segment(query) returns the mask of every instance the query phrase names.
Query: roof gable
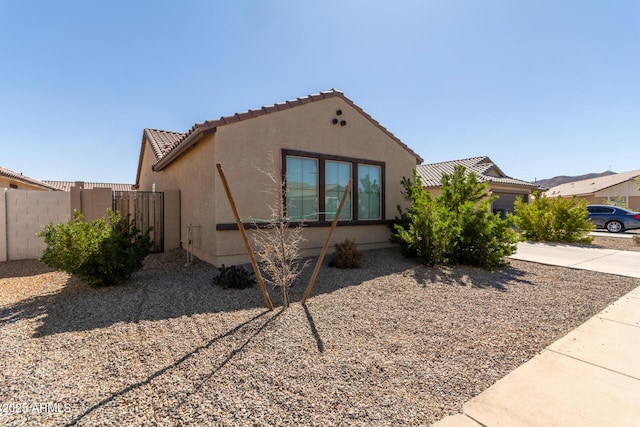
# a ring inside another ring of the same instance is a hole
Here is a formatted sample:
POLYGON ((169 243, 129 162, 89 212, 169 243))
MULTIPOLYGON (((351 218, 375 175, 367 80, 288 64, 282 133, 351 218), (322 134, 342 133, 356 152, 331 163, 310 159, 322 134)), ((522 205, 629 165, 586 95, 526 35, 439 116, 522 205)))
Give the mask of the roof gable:
MULTIPOLYGON (((195 143, 203 136, 215 132, 218 127, 227 125, 277 112, 286 110, 310 103, 334 97, 339 97, 361 114, 394 141, 416 158, 416 163, 421 163, 423 159, 395 136, 338 90, 332 90, 318 93, 268 106, 264 106, 255 110, 250 110, 196 124, 186 133, 171 132, 145 129, 143 144, 145 136, 151 145, 157 160, 153 167, 153 171, 159 171, 163 169, 195 143)), ((144 145, 141 149, 138 174, 139 179, 144 145)))
POLYGON ((484 182, 505 184, 522 186, 534 189, 538 186, 533 183, 513 178, 506 176, 498 166, 493 163, 489 157, 485 156, 469 158, 422 165, 417 166, 416 171, 420 177, 424 186, 429 187, 437 187, 441 186, 441 179, 444 174, 452 175, 457 166, 464 166, 466 175, 474 171, 479 182, 484 182))
POLYGON ((614 174, 562 184, 551 188, 544 193, 549 197, 568 196, 576 195, 576 196, 593 194, 606 189, 633 179, 637 179, 640 174, 640 169, 627 172, 614 174))

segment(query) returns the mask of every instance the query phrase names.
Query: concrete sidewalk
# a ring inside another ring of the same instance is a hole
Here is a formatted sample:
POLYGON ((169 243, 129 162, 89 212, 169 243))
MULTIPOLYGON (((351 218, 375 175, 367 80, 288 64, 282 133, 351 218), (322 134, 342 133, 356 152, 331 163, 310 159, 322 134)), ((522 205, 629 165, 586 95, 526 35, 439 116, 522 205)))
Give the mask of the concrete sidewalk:
MULTIPOLYGON (((545 349, 540 354, 516 369, 479 395, 463 405, 463 414, 446 417, 432 427, 492 427, 496 426, 517 427, 563 427, 640 426, 640 288, 636 288, 574 330, 545 349)), ((594 270, 640 278, 640 252, 629 252, 559 245, 521 243, 516 254, 511 258, 569 267, 594 270)))

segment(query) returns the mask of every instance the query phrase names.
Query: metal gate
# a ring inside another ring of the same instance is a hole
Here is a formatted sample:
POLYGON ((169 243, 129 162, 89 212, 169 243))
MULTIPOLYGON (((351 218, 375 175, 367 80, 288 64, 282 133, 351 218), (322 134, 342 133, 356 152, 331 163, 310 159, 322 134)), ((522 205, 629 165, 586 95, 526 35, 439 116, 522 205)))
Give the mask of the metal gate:
POLYGON ((124 218, 128 215, 135 220, 136 227, 143 232, 151 228, 150 236, 153 242, 151 252, 164 252, 164 194, 160 192, 132 191, 113 191, 113 210, 121 213, 124 218))

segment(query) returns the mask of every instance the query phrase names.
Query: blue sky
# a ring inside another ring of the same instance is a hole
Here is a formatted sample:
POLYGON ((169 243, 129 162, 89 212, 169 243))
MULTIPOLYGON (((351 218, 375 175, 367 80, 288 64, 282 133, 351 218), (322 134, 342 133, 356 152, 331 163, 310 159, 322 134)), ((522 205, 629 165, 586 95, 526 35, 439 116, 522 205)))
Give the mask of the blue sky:
POLYGON ((144 127, 185 132, 195 123, 334 88, 340 90, 430 163, 487 155, 509 176, 530 180, 605 171, 624 172, 640 168, 640 0, 533 0, 301 1, 79 1, 0 0, 0 165, 37 179, 128 183, 134 181, 144 127))

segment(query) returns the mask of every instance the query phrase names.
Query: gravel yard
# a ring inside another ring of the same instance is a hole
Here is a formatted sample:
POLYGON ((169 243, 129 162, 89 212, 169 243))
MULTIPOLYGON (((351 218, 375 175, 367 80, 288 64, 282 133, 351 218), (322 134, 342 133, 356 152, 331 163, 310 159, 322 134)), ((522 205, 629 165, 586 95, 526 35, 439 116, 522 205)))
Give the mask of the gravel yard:
MULTIPOLYGON (((296 302, 286 310, 266 311, 259 289, 225 290, 212 285, 215 268, 203 262, 184 267, 185 253, 180 251, 151 255, 129 284, 123 287, 95 289, 68 275, 50 270, 35 260, 0 263, 0 425, 8 425, 316 425, 427 425, 461 410, 462 404, 639 284, 637 279, 511 260, 510 265, 493 273, 473 268, 426 268, 402 257, 395 249, 367 251, 361 270, 341 270, 323 267, 306 308, 296 302)), ((640 251, 631 239, 597 238, 596 246, 640 251)), ((292 292, 292 301, 299 301, 312 268, 292 292)), ((274 290, 272 300, 279 305, 279 294, 274 290)))

